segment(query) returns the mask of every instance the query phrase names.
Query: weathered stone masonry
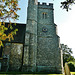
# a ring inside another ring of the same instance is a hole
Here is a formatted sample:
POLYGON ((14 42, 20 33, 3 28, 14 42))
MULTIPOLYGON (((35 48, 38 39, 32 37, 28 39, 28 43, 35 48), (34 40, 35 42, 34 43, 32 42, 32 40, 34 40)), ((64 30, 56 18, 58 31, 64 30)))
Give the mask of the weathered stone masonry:
POLYGON ((62 62, 63 62, 61 58, 62 58, 62 56, 60 48, 60 43, 59 39, 60 41, 59 35, 58 37, 56 30, 57 32, 56 28, 57 26, 54 22, 54 13, 53 4, 51 3, 50 2, 48 6, 46 3, 39 4, 41 3, 36 0, 29 0, 28 5, 27 18, 26 31, 25 33, 25 29, 21 26, 22 27, 21 31, 18 31, 23 33, 19 35, 22 35, 17 37, 20 41, 16 43, 14 42, 13 44, 11 41, 11 44, 7 43, 6 42, 6 47, 3 49, 10 50, 9 69, 15 71, 19 70, 20 69, 25 72, 47 72, 62 73, 62 62), (25 35, 25 39, 24 37, 25 35))
POLYGON ((56 72, 61 73, 62 71, 62 65, 61 56, 62 58, 61 54, 59 37, 56 32, 56 28, 57 26, 54 22, 53 4, 50 3, 48 6, 46 3, 39 4, 41 3, 37 2, 37 0, 29 0, 28 5, 27 19, 26 32, 25 44, 24 61, 23 66, 24 64, 23 68, 23 71, 41 72, 56 72), (24 67, 26 67, 26 71, 24 68, 24 67))

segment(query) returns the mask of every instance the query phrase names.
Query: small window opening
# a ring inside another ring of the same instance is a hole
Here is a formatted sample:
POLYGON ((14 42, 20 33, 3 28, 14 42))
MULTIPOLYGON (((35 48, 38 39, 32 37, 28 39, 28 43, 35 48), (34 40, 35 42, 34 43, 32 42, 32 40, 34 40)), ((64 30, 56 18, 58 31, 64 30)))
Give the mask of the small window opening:
POLYGON ((43 13, 42 16, 43 14, 43 19, 47 19, 47 13, 43 13))

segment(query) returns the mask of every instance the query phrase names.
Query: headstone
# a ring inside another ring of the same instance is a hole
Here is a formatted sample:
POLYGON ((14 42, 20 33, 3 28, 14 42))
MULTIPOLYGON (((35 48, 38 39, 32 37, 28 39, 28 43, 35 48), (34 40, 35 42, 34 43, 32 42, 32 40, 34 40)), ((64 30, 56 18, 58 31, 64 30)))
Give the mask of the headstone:
POLYGON ((1 70, 1 61, 0 63, 0 72, 1 70))
POLYGON ((70 71, 69 67, 67 63, 65 63, 65 69, 64 74, 67 75, 71 75, 70 72, 70 71))

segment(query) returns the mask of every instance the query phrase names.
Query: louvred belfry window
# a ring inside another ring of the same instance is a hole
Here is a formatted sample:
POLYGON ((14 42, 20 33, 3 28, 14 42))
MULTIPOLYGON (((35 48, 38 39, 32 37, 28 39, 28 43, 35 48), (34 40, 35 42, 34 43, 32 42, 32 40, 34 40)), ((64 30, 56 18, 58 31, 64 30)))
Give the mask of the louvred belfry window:
POLYGON ((47 19, 47 13, 44 12, 42 15, 43 19, 47 19))

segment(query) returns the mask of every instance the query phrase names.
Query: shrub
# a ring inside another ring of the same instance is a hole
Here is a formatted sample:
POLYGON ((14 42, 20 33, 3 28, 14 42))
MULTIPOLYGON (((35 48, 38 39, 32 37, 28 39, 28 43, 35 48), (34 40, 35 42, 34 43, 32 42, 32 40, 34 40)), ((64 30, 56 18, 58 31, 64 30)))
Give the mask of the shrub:
POLYGON ((73 63, 68 63, 68 65, 70 69, 70 71, 74 72, 75 71, 75 67, 73 63))

